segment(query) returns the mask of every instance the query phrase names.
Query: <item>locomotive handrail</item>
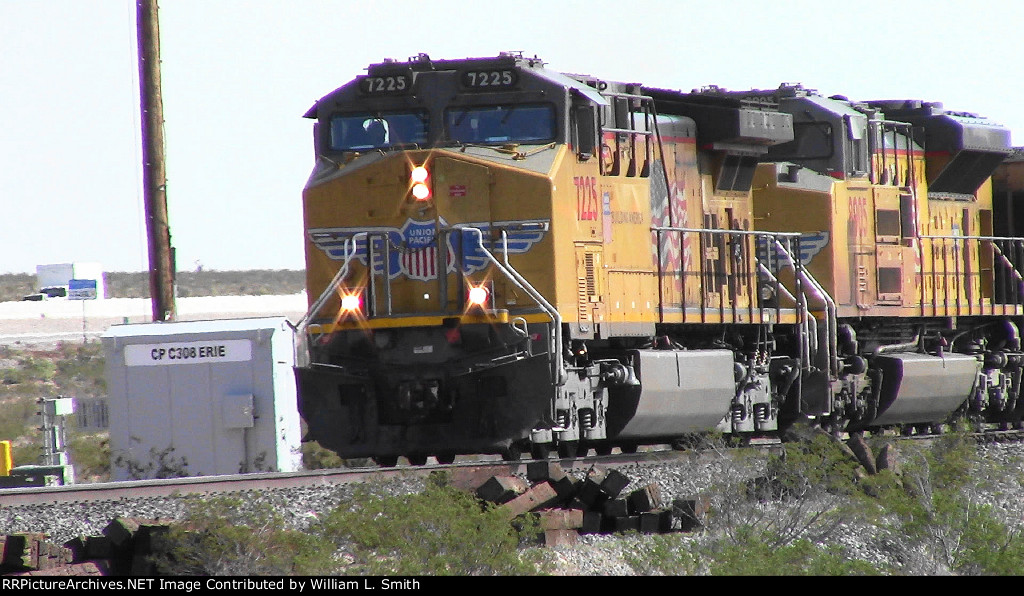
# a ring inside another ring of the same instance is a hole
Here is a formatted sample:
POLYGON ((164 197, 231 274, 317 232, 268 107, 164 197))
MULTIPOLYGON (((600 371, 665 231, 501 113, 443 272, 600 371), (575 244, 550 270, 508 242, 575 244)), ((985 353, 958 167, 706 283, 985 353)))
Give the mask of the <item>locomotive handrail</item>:
MULTIPOLYGON (((368 267, 372 268, 375 261, 375 251, 371 240, 376 237, 383 239, 384 263, 388 263, 390 259, 391 242, 387 236, 378 232, 362 231, 345 237, 343 247, 344 259, 338 271, 317 299, 295 326, 300 333, 305 333, 310 321, 318 314, 328 299, 336 290, 348 273, 350 264, 355 254, 356 240, 361 237, 365 237, 367 242, 367 259, 368 267)), ((387 316, 393 314, 391 288, 389 279, 384 288, 384 294, 387 310, 387 316)), ((373 275, 370 275, 370 295, 375 298, 367 308, 375 309, 376 286, 373 275)))
POLYGON ((818 297, 826 306, 826 332, 828 336, 828 342, 826 346, 827 356, 831 374, 837 377, 839 370, 837 325, 837 306, 832 298, 816 279, 801 266, 797 266, 795 260, 788 250, 783 247, 776 237, 775 242, 778 248, 782 249, 785 256, 799 276, 813 288, 818 297))
POLYGON ((868 176, 871 182, 876 184, 893 185, 893 181, 906 180, 907 184, 897 186, 915 190, 916 174, 914 166, 914 160, 910 154, 915 144, 912 124, 890 120, 874 120, 868 119, 869 132, 868 136, 869 150, 868 176), (899 142, 896 136, 901 127, 906 139, 908 156, 906 162, 905 177, 901 179, 899 165, 899 142), (888 179, 888 173, 887 152, 885 144, 885 136, 888 129, 893 135, 892 159, 893 171, 892 180, 888 179), (881 156, 880 172, 876 171, 874 159, 877 153, 881 156), (881 146, 874 146, 877 139, 881 146))
MULTIPOLYGON (((693 227, 677 227, 651 226, 651 230, 656 232, 671 231, 686 233, 711 233, 711 235, 727 235, 761 237, 771 237, 775 245, 776 250, 788 260, 796 273, 798 278, 812 288, 816 297, 825 305, 825 331, 828 335, 828 341, 825 355, 828 362, 829 371, 834 374, 839 374, 839 339, 837 335, 837 320, 838 312, 835 301, 831 298, 821 285, 793 256, 791 249, 781 244, 780 240, 785 240, 787 245, 794 240, 800 243, 801 233, 797 231, 778 231, 735 229, 712 229, 693 227)), ((756 260, 761 264, 761 260, 755 255, 756 260)), ((808 305, 804 304, 805 310, 808 305)))
POLYGON ((626 134, 634 134, 647 136, 651 136, 655 135, 653 131, 626 129, 607 127, 602 127, 602 132, 608 132, 626 134))
POLYGON ((334 292, 348 273, 349 264, 355 253, 354 249, 356 236, 365 235, 369 232, 359 232, 349 237, 345 238, 343 248, 345 256, 345 260, 329 284, 294 327, 296 331, 293 348, 296 364, 307 364, 308 351, 303 348, 308 340, 307 333, 310 321, 317 315, 327 301, 328 297, 334 292), (350 242, 353 248, 350 254, 350 242))
POLYGON ((348 273, 349 265, 352 259, 355 255, 355 241, 357 237, 364 236, 368 236, 370 232, 358 232, 345 238, 343 247, 345 258, 338 271, 331 281, 315 302, 311 306, 299 321, 296 327, 303 335, 308 325, 310 320, 318 314, 330 296, 334 293, 341 282, 348 273), (350 253, 350 243, 352 248, 350 253))
MULTIPOLYGON (((779 232, 759 231, 714 229, 700 228, 689 228, 670 226, 653 226, 649 229, 658 234, 659 238, 658 244, 659 250, 661 245, 660 236, 662 232, 694 233, 701 234, 752 236, 756 237, 769 236, 781 237, 787 239, 799 238, 801 234, 797 232, 779 232)), ((772 281, 773 281, 776 288, 784 288, 774 275, 770 275, 772 281)), ((760 259, 755 255, 754 257, 759 267, 767 271, 760 259)), ((788 251, 780 245, 780 249, 788 255, 788 251)), ((794 302, 798 302, 795 297, 790 294, 789 296, 794 302)), ((702 310, 703 308, 703 296, 701 296, 702 302, 702 310)), ((759 310, 765 310, 763 306, 759 310)))
POLYGON ((946 239, 969 240, 996 241, 1013 241, 1024 242, 1024 237, 985 236, 965 235, 919 235, 918 238, 925 239, 946 239))
POLYGON ((997 252, 1001 260, 1009 267, 1010 271, 1016 278, 1020 282, 1024 282, 1024 276, 1017 270, 1015 266, 1000 248, 997 244, 993 244, 992 248, 997 252))
MULTIPOLYGON (((1024 261, 1024 237, 968 235, 920 235, 915 238, 922 258, 924 249, 920 240, 933 240, 942 241, 929 244, 931 270, 918 272, 923 279, 927 274, 933 281, 936 277, 947 278, 952 275, 959 277, 960 273, 957 262, 957 270, 951 273, 948 269, 946 258, 935 256, 934 251, 938 248, 946 249, 946 241, 953 240, 953 250, 957 250, 962 241, 966 247, 966 241, 973 241, 986 244, 979 246, 980 250, 990 249, 992 257, 992 309, 996 304, 1020 306, 1024 295, 1024 276, 1017 266, 1024 261), (1001 280, 1005 285, 997 303, 996 291, 1001 280), (1006 249, 1011 249, 1011 255, 1007 255, 1006 249), (942 266, 941 272, 937 269, 940 262, 942 266)), ((936 310, 939 306, 939 298, 936 292, 932 298, 932 308, 936 310)), ((961 296, 957 293, 955 303, 959 313, 961 296)), ((948 293, 941 306, 949 307, 948 293)), ((925 298, 922 293, 922 309, 925 298)))
MULTIPOLYGON (((785 286, 777 277, 760 259, 755 257, 759 271, 772 282, 776 291, 784 295, 787 299, 800 306, 802 314, 806 315, 809 310, 806 303, 806 298, 802 292, 800 300, 792 293, 785 286)), ((802 360, 809 363, 810 359, 811 349, 817 350, 817 327, 815 319, 809 316, 802 316, 801 320, 806 321, 807 333, 807 341, 799 341, 802 360), (813 342, 813 347, 809 344, 813 342)))
POLYGON ((942 235, 919 235, 918 239, 959 240, 974 240, 992 242, 992 247, 1007 266, 1018 281, 1024 282, 1024 276, 1006 256, 1002 249, 1001 250, 997 242, 1011 242, 1024 243, 1024 237, 1007 237, 985 236, 942 235))
POLYGON ((757 260, 757 264, 759 269, 769 280, 773 282, 780 292, 790 301, 797 302, 797 298, 784 286, 767 266, 758 259, 757 260))
POLYGON ((502 239, 505 264, 503 264, 484 246, 482 229, 468 226, 455 225, 447 229, 474 232, 477 236, 479 250, 504 274, 525 292, 551 317, 553 325, 553 340, 555 345, 552 350, 557 385, 564 385, 568 375, 564 369, 563 358, 562 319, 556 308, 547 301, 542 294, 538 291, 513 267, 508 263, 507 234, 502 229, 502 239))
POLYGON ((726 235, 769 236, 788 238, 799 238, 802 234, 798 232, 783 232, 761 231, 722 229, 689 228, 652 226, 651 230, 656 232, 665 231, 689 233, 704 233, 726 235))
MULTIPOLYGON (((628 99, 630 103, 627 114, 629 121, 627 125, 635 127, 637 114, 633 109, 633 102, 638 101, 637 108, 642 108, 645 104, 650 111, 643 111, 643 118, 644 129, 628 128, 620 128, 616 126, 606 126, 602 123, 600 127, 601 134, 610 133, 617 135, 627 135, 629 139, 630 169, 633 173, 627 173, 628 177, 636 174, 636 135, 643 137, 644 151, 644 159, 643 172, 649 172, 650 164, 653 158, 652 151, 652 142, 657 142, 659 153, 663 156, 660 135, 657 125, 657 113, 654 98, 648 95, 639 95, 620 92, 602 91, 601 96, 606 97, 628 99)), ((616 157, 613 168, 618 167, 618 157, 616 157)), ((616 168, 612 174, 619 173, 616 168)), ((666 173, 666 185, 668 183, 666 173)))

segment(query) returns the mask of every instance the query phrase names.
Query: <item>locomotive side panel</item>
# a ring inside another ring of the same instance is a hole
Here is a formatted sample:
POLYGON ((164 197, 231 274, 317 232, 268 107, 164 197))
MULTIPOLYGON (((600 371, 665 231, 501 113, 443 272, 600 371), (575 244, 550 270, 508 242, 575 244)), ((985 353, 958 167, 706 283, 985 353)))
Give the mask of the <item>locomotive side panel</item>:
MULTIPOLYGON (((835 296, 840 304, 849 304, 850 296, 856 295, 861 288, 857 271, 842 261, 837 262, 835 254, 839 247, 855 245, 860 234, 859 221, 852 215, 848 202, 831 199, 834 180, 806 169, 790 165, 762 164, 758 168, 754 178, 753 216, 756 227, 760 229, 802 233, 800 259, 814 277, 835 296)), ((862 254, 865 250, 854 248, 854 254, 862 254)))
MULTIPOLYGON (((697 166, 697 154, 695 132, 696 126, 691 118, 661 116, 658 121, 659 135, 657 150, 661 158, 655 160, 651 175, 650 201, 652 215, 650 225, 654 227, 694 228, 701 224, 703 209, 703 197, 701 179, 697 166)), ((693 271, 698 243, 692 233, 664 233, 650 232, 652 259, 660 273, 661 323, 680 323, 684 321, 684 308, 695 308, 700 305, 702 288, 697 277, 685 273, 693 271)))

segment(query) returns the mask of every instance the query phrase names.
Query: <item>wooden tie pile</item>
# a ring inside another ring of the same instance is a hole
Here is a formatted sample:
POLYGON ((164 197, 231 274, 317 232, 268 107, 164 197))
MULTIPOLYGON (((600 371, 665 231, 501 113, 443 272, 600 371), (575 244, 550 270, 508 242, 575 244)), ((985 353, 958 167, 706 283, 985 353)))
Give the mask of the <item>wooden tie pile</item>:
POLYGON ((0 576, 150 576, 156 572, 149 559, 152 549, 152 538, 168 530, 168 521, 131 518, 118 518, 109 523, 101 536, 85 536, 73 539, 61 546, 48 541, 46 535, 41 533, 23 533, 0 536, 0 576))
POLYGON ((518 476, 493 476, 476 489, 477 498, 499 505, 512 518, 530 512, 537 512, 546 544, 552 546, 576 543, 579 534, 604 534, 634 531, 649 534, 679 531, 691 531, 700 527, 707 508, 706 502, 700 499, 674 499, 671 504, 664 504, 659 486, 654 482, 625 493, 631 479, 617 470, 592 467, 581 480, 565 472, 559 463, 554 461, 538 461, 528 464, 526 481, 518 476))

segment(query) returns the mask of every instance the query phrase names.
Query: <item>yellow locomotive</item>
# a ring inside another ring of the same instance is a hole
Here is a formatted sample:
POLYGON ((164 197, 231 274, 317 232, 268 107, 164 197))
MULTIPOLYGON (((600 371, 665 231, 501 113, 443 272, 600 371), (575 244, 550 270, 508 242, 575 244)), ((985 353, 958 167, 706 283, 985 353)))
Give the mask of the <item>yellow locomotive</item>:
POLYGON ((1006 130, 976 118, 942 113, 939 107, 825 98, 798 87, 739 93, 713 88, 683 93, 554 72, 539 59, 504 53, 487 59, 384 61, 318 101, 306 116, 313 119, 317 162, 303 193, 309 311, 300 326, 299 401, 311 438, 345 457, 374 457, 379 463, 449 461, 462 452, 572 456, 584 449, 627 451, 716 428, 739 437, 771 434, 800 418, 811 417, 835 430, 941 423, 969 402, 991 419, 1019 423, 1020 345, 1013 322, 1021 313, 1017 260, 992 237, 990 174, 1009 150, 1006 130))
POLYGON ((814 366, 821 373, 808 375, 813 389, 803 392, 801 412, 816 414, 835 428, 859 429, 901 424, 907 430, 931 431, 955 414, 980 413, 986 419, 1019 424, 1022 412, 1016 400, 1020 382, 1020 348, 1016 324, 1021 312, 1018 239, 993 236, 993 207, 990 177, 1009 152, 1009 131, 973 114, 944 111, 941 104, 905 100, 853 102, 841 96, 825 97, 794 84, 770 91, 717 92, 729 96, 772 103, 794 116, 794 141, 772 148, 753 179, 755 224, 762 229, 797 231, 812 242, 801 254, 806 268, 824 291, 814 317, 824 325, 814 366))

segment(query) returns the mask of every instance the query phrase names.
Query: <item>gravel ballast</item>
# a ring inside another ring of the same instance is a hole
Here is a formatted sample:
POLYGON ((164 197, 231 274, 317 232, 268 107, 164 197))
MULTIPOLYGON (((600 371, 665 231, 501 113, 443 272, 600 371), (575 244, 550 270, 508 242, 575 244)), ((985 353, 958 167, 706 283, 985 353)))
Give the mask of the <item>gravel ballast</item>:
MULTIPOLYGON (((186 500, 180 497, 147 497, 104 501, 7 506, 0 508, 0 534, 23 532, 42 532, 48 534, 51 541, 60 544, 82 535, 100 535, 109 522, 118 517, 179 519, 186 513, 186 500)), ((626 554, 635 553, 638 542, 650 538, 643 535, 581 535, 577 544, 546 549, 546 555, 553 563, 552 573, 563 575, 636 575, 634 569, 628 564, 626 554)), ((616 469, 630 478, 630 487, 657 483, 666 502, 699 494, 721 478, 728 468, 719 456, 695 455, 677 462, 649 465, 616 465, 616 469)), ((1000 473, 983 479, 987 482, 978 498, 995 509, 1013 527, 1024 530, 1024 445, 1016 443, 979 445, 983 459, 996 465, 1000 473)), ((270 504, 292 528, 307 528, 338 503, 352 494, 353 485, 323 486, 251 491, 241 494, 243 502, 270 504)), ((848 526, 833 534, 830 544, 839 545, 860 559, 904 573, 918 573, 922 567, 912 551, 900 538, 878 530, 877 525, 848 526)), ((408 477, 388 484, 389 490, 398 493, 420 491, 423 479, 408 477)), ((940 569, 925 569, 929 573, 943 573, 940 569)), ((696 541, 699 535, 686 534, 696 541)))

